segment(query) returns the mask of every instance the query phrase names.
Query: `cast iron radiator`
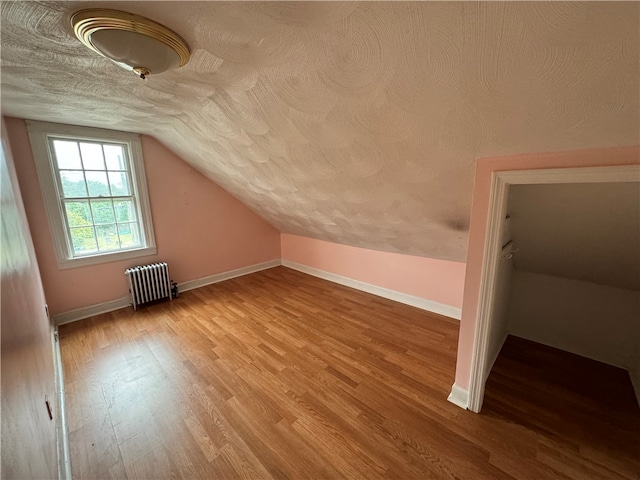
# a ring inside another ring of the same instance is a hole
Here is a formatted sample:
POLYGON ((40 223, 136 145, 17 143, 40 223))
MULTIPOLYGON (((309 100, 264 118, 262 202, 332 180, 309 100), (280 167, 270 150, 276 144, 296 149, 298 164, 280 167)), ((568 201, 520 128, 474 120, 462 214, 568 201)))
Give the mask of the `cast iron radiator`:
POLYGON ((127 275, 129 280, 129 290, 133 306, 135 311, 142 304, 161 299, 168 298, 171 300, 177 295, 177 285, 172 283, 169 276, 168 264, 165 262, 133 267, 125 270, 125 275, 127 275))

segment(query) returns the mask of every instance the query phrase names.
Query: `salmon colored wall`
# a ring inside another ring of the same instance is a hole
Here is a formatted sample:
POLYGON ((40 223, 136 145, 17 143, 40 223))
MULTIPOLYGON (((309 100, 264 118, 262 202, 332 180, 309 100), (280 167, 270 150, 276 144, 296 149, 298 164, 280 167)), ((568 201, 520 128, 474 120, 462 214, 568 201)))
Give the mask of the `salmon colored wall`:
POLYGON ((1 283, 1 387, 2 393, 1 412, 2 460, 1 464, 2 478, 57 478, 56 413, 57 400, 50 323, 45 311, 45 299, 33 245, 15 174, 14 166, 3 121, 2 130, 2 150, 0 154, 0 169, 2 206, 1 217, 2 226, 0 243, 1 283), (45 395, 50 402, 54 413, 54 421, 50 420, 45 405, 45 395))
POLYGON ((59 271, 25 123, 21 119, 7 118, 6 123, 19 181, 40 267, 45 292, 51 314, 55 315, 125 297, 128 293, 124 270, 132 266, 157 261, 168 261, 172 279, 177 282, 193 280, 219 273, 280 258, 280 239, 279 232, 227 192, 205 177, 153 138, 142 134, 141 139, 158 255, 59 271))
POLYGON ((465 264, 457 262, 372 250, 339 244, 288 234, 281 234, 282 259, 298 263, 324 271, 443 304, 458 308, 462 306, 465 264))
POLYGON ((464 293, 458 350, 455 384, 464 390, 469 388, 479 297, 482 264, 486 238, 492 173, 501 171, 607 166, 640 164, 640 146, 629 146, 554 153, 534 154, 482 159, 477 162, 476 167, 474 194, 471 216, 464 293))

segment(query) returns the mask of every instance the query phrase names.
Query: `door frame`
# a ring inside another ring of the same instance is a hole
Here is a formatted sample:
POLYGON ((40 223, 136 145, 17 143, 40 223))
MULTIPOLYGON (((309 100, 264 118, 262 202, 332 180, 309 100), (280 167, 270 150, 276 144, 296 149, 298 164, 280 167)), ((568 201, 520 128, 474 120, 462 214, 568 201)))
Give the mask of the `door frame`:
POLYGON ((478 306, 478 314, 475 329, 473 352, 469 390, 468 409, 474 412, 480 412, 484 398, 485 384, 496 358, 489 358, 488 345, 489 335, 493 327, 493 318, 495 307, 495 291, 500 255, 502 249, 501 234, 507 211, 509 189, 510 185, 540 184, 559 184, 640 182, 640 165, 623 165, 621 166, 587 167, 503 171, 494 171, 492 175, 485 245, 483 255, 478 306))

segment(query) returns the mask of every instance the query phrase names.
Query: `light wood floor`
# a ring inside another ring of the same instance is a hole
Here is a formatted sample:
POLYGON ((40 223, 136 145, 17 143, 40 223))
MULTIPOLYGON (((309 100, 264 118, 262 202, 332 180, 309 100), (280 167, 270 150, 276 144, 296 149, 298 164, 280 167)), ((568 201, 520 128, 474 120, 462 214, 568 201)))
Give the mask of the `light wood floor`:
POLYGON ((416 479, 441 478, 478 479, 639 478, 640 415, 628 382, 617 369, 516 339, 509 339, 488 382, 485 406, 480 416, 460 409, 446 401, 454 376, 459 323, 280 267, 181 294, 178 300, 151 305, 135 313, 130 308, 60 327, 73 478, 297 479, 380 478, 416 479))

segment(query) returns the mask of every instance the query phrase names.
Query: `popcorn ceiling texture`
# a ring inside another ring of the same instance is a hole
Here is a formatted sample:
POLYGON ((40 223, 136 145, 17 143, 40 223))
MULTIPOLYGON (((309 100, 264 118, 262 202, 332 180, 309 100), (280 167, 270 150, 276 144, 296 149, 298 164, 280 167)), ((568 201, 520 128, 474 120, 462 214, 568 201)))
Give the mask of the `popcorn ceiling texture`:
POLYGON ((303 3, 165 2, 2 2, 2 106, 4 115, 139 132, 152 135, 284 232, 363 247, 464 262, 475 159, 487 156, 635 144, 639 143, 639 55, 640 5, 636 2, 480 2, 303 3), (98 6, 117 8, 144 15, 177 31, 191 47, 192 58, 188 66, 142 81, 86 49, 74 37, 68 18, 78 9, 98 6))

